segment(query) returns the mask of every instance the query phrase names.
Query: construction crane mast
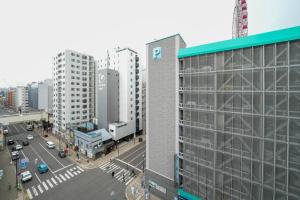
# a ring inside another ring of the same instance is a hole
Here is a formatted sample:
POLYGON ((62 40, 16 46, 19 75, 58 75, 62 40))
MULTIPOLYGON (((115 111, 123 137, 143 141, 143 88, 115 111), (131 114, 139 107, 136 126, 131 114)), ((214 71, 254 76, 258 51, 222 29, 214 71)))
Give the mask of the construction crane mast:
POLYGON ((248 35, 248 17, 247 4, 246 0, 236 0, 233 16, 232 31, 232 37, 235 38, 244 37, 248 35))

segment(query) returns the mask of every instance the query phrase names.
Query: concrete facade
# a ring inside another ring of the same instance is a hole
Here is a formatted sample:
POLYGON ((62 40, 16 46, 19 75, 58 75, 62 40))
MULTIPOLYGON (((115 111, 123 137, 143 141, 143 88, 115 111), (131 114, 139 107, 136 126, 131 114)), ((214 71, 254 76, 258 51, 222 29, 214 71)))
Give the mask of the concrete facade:
POLYGON ((96 62, 92 56, 71 50, 66 50, 59 53, 53 58, 53 109, 54 127, 53 129, 54 133, 65 130, 71 126, 76 126, 85 122, 91 121, 95 115, 95 79, 96 62))
MULTIPOLYGON (((146 145, 146 171, 148 171, 146 179, 150 181, 153 179, 157 179, 158 176, 166 181, 161 182, 160 187, 165 188, 167 193, 173 193, 168 195, 168 199, 172 199, 176 196, 175 189, 169 190, 168 188, 174 188, 174 156, 178 151, 177 143, 178 143, 176 123, 176 101, 177 97, 176 90, 178 79, 177 73, 178 67, 178 62, 177 55, 179 48, 185 48, 185 44, 180 35, 175 35, 170 37, 149 43, 146 46, 147 75, 146 98, 146 120, 147 118, 146 125, 147 134, 146 145), (161 52, 156 52, 158 48, 161 52), (151 176, 154 172, 155 176, 151 176)), ((164 193, 157 190, 152 190, 156 195, 164 199, 167 199, 164 193)))
POLYGON ((119 121, 119 90, 118 92, 119 84, 119 75, 118 71, 111 69, 99 69, 97 73, 97 78, 96 76, 97 81, 96 96, 96 116, 97 120, 98 128, 105 128, 107 131, 109 123, 111 123, 119 121))
POLYGON ((47 79, 42 82, 39 82, 38 87, 38 108, 39 110, 43 110, 49 113, 52 113, 53 111, 53 80, 51 79, 47 79))

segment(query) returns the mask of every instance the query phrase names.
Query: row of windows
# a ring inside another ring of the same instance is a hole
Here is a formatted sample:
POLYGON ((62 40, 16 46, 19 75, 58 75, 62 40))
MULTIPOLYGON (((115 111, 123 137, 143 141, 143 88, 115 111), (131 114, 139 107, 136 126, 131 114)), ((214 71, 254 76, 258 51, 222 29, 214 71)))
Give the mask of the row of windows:
MULTIPOLYGON (((87 56, 86 55, 82 55, 81 58, 85 60, 87 59, 87 56)), ((75 58, 75 53, 71 52, 71 56, 74 56, 75 58)), ((80 58, 80 55, 78 54, 76 54, 76 57, 80 58)))

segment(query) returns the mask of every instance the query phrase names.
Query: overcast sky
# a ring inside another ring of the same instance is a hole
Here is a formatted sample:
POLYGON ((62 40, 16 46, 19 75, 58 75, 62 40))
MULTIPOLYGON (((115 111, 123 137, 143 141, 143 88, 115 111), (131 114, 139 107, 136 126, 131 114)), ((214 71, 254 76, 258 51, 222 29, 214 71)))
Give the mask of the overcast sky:
MULTIPOLYGON (((232 19, 235 0, 153 0, 149 1, 143 0, 121 0, 117 1, 85 0, 9 0, 0 2, 0 87, 15 86, 52 77, 51 58, 58 52, 65 49, 71 49, 92 55, 97 59, 104 55, 106 50, 116 46, 125 47, 130 47, 140 53, 142 66, 145 62, 145 43, 177 33, 181 34, 188 46, 192 46, 220 40, 230 39, 232 34, 232 19)), ((249 26, 249 34, 253 34, 300 25, 300 0, 248 0, 249 26)))

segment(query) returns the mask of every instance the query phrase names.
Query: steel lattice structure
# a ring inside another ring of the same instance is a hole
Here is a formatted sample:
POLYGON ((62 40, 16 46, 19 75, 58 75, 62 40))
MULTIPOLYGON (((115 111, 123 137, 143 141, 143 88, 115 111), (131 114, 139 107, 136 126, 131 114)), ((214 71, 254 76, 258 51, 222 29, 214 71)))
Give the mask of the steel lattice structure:
POLYGON ((236 0, 236 2, 233 15, 232 34, 233 39, 234 38, 243 37, 248 35, 248 17, 247 4, 246 0, 236 0))

